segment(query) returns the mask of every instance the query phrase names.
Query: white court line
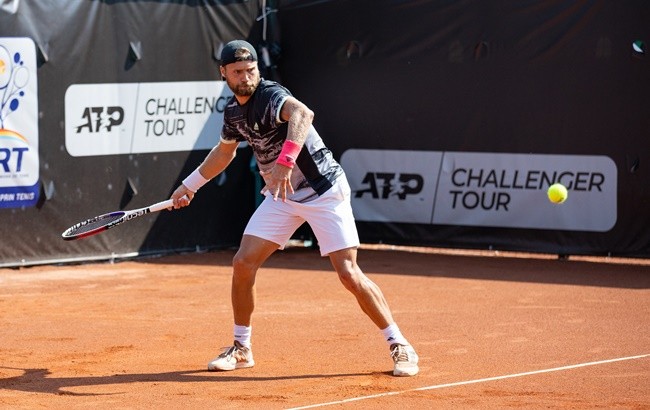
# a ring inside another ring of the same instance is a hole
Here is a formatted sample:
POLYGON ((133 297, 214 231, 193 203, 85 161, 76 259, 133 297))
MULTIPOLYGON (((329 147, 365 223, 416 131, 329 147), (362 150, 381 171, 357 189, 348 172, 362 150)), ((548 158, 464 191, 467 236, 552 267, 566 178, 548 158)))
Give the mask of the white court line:
POLYGON ((357 401, 396 395, 410 392, 431 390, 464 385, 480 383, 506 379, 533 375, 552 372, 574 369, 582 367, 592 366, 617 362, 622 361, 640 359, 650 357, 650 354, 643 354, 641 355, 633 356, 583 363, 533 371, 471 380, 443 384, 423 387, 410 389, 401 391, 387 392, 373 395, 356 397, 342 400, 291 408, 287 410, 294 410, 307 409, 347 403, 357 401))

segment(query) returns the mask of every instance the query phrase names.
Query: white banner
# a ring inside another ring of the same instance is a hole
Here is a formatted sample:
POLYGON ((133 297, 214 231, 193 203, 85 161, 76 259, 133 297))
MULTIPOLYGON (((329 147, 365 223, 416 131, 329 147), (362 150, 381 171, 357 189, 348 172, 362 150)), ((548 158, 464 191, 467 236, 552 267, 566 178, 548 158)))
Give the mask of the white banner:
POLYGON ((607 156, 598 156, 485 153, 366 150, 350 149, 343 154, 341 162, 348 176, 353 191, 352 202, 356 218, 361 221, 370 221, 520 228, 552 229, 606 232, 615 225, 617 218, 617 171, 615 163, 607 156), (569 191, 568 200, 561 204, 554 204, 547 199, 546 192, 549 186, 557 182, 562 183, 569 191))
POLYGON ((39 145, 37 68, 35 43, 29 38, 0 38, 0 208, 34 206, 37 202, 40 190, 39 185, 39 145))
POLYGON ((71 156, 87 156, 182 151, 210 149, 217 144, 223 122, 223 110, 232 93, 223 81, 199 81, 193 82, 137 83, 93 84, 74 84, 67 89, 65 97, 65 125, 66 149, 71 156))

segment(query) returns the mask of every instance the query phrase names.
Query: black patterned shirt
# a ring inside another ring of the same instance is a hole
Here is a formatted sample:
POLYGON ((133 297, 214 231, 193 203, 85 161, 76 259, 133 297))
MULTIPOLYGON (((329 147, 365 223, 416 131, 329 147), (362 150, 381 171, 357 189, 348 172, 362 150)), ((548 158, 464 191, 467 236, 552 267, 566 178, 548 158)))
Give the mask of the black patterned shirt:
MULTIPOLYGON (((221 137, 223 143, 231 143, 245 141, 251 146, 260 171, 266 172, 272 169, 287 137, 288 123, 280 119, 280 111, 283 104, 291 94, 286 88, 275 82, 262 79, 255 92, 244 105, 240 105, 234 96, 229 100, 224 112, 224 124, 221 137)), ((330 189, 335 180, 343 174, 343 170, 324 143, 312 124, 309 130, 306 140, 292 171, 291 180, 295 193, 287 196, 288 201, 306 202, 326 192, 330 189)))

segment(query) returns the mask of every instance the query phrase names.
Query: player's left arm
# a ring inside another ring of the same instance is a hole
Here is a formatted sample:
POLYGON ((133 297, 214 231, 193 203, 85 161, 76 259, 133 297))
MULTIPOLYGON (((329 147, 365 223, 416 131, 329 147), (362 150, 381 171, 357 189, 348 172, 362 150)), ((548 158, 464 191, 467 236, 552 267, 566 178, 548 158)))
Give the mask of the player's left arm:
POLYGON ((293 97, 288 97, 282 106, 280 113, 280 117, 282 121, 288 122, 287 140, 292 141, 302 147, 305 141, 314 117, 314 113, 303 103, 293 97))
POLYGON ((272 170, 267 174, 262 174, 267 186, 265 188, 270 190, 275 200, 279 197, 286 201, 287 191, 293 193, 294 191, 290 181, 292 170, 298 155, 306 139, 313 120, 314 114, 306 105, 295 98, 290 96, 286 98, 281 108, 279 118, 283 121, 288 123, 287 137, 281 153, 272 170))

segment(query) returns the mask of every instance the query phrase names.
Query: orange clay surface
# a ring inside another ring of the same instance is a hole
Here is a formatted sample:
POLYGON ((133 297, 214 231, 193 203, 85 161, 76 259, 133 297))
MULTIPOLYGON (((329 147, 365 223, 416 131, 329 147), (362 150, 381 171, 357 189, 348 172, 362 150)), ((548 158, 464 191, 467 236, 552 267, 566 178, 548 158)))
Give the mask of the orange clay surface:
POLYGON ((221 408, 281 409, 296 408, 379 409, 477 408, 490 409, 649 409, 650 405, 650 268, 644 261, 581 261, 511 255, 455 253, 365 246, 359 253, 359 263, 366 274, 382 288, 400 328, 420 353, 421 369, 418 377, 394 378, 388 348, 378 331, 339 282, 327 259, 308 248, 291 248, 274 254, 258 273, 256 310, 253 323, 254 368, 218 373, 206 372, 206 363, 232 342, 232 317, 230 304, 231 250, 111 263, 0 269, 0 408, 123 409, 221 408))

